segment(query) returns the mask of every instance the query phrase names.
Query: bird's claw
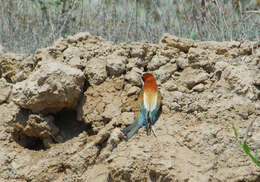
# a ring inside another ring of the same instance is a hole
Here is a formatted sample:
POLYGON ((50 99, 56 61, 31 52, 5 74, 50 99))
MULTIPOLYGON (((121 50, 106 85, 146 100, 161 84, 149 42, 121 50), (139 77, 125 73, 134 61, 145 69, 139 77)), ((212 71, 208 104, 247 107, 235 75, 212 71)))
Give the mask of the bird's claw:
POLYGON ((150 132, 150 128, 148 123, 146 123, 146 130, 148 136, 150 132))
POLYGON ((153 133, 156 138, 157 136, 152 126, 151 125, 151 130, 153 133))

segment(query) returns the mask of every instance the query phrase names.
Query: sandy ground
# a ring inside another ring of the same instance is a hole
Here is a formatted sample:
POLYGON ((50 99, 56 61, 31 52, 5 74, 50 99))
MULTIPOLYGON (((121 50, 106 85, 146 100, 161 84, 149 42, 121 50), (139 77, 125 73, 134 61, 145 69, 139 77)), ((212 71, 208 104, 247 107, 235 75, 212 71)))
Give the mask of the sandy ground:
POLYGON ((246 140, 251 148, 260 147, 260 106, 259 102, 260 94, 260 45, 254 42, 202 42, 184 39, 165 34, 157 45, 144 42, 116 45, 85 33, 81 33, 56 41, 53 46, 37 50, 33 55, 17 55, 0 51, 0 181, 25 182, 53 181, 58 182, 87 181, 100 182, 109 181, 146 181, 150 182, 161 181, 202 182, 260 182, 260 170, 239 147, 232 128, 232 123, 237 127, 239 136, 237 140, 242 140, 250 123, 254 122, 246 140), (153 73, 157 80, 163 99, 162 112, 154 126, 157 136, 147 135, 143 127, 133 138, 126 142, 121 130, 135 119, 139 113, 138 97, 141 90, 141 83, 136 70, 153 73))

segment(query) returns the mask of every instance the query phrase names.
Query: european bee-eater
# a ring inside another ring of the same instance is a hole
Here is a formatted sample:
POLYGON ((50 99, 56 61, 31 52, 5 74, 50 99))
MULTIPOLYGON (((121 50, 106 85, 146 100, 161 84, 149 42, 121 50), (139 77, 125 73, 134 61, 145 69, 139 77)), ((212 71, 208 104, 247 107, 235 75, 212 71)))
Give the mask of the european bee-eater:
POLYGON ((129 140, 134 134, 138 132, 139 128, 143 127, 141 126, 146 126, 147 135, 152 128, 151 128, 157 119, 160 111, 161 99, 162 101, 161 96, 159 91, 158 88, 155 77, 150 73, 145 73, 143 74, 139 73, 141 76, 143 85, 143 89, 141 93, 139 98, 140 106, 140 114, 138 118, 131 124, 127 127, 123 129, 123 132, 126 136, 126 140, 129 140))

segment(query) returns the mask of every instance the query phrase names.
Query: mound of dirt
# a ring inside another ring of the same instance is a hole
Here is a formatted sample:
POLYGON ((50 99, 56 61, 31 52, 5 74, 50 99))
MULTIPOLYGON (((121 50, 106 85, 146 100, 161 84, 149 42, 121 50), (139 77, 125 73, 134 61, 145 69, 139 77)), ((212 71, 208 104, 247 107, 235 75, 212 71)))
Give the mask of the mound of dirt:
POLYGON ((86 181, 195 181, 204 182, 211 181, 232 182, 239 181, 260 182, 260 170, 239 147, 232 129, 232 122, 236 126, 241 140, 249 124, 254 121, 247 140, 251 148, 259 147, 260 122, 258 118, 260 114, 260 70, 260 44, 255 42, 203 42, 185 39, 165 34, 157 45, 144 42, 117 45, 86 33, 80 33, 65 39, 59 39, 50 47, 38 50, 33 55, 16 55, 0 51, 0 181, 38 182, 53 181, 59 182, 86 181), (141 82, 136 71, 151 72, 156 76, 163 99, 162 112, 154 127, 157 137, 147 135, 143 128, 126 143, 121 130, 139 115, 138 97, 141 90, 141 82))

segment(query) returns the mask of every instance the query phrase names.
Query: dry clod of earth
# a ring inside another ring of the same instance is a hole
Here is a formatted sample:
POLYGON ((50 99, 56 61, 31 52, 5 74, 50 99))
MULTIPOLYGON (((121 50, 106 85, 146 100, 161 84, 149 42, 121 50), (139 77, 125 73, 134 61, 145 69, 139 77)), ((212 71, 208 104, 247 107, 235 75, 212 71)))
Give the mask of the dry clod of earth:
POLYGON ((260 110, 260 79, 260 45, 254 42, 202 42, 176 37, 166 33, 157 45, 144 42, 117 45, 86 33, 80 33, 73 36, 59 39, 50 47, 37 50, 33 55, 19 55, 0 52, 0 181, 14 181, 18 182, 73 181, 162 181, 237 182, 241 181, 260 182, 260 170, 239 147, 232 129, 232 122, 237 128, 241 137, 245 132, 250 122, 255 121, 248 137, 249 147, 256 148, 259 144, 260 124, 259 120, 260 110), (147 135, 143 128, 127 143, 120 131, 139 115, 138 97, 141 90, 141 82, 136 71, 151 72, 156 76, 163 99, 162 112, 154 126, 157 136, 147 135))
POLYGON ((42 61, 38 63, 37 67, 26 80, 17 83, 13 85, 12 93, 13 101, 18 105, 23 108, 29 109, 33 112, 39 112, 43 111, 50 112, 55 112, 59 111, 64 108, 71 108, 76 107, 77 100, 82 91, 84 84, 85 80, 84 73, 80 70, 69 66, 63 63, 52 61, 42 61))

